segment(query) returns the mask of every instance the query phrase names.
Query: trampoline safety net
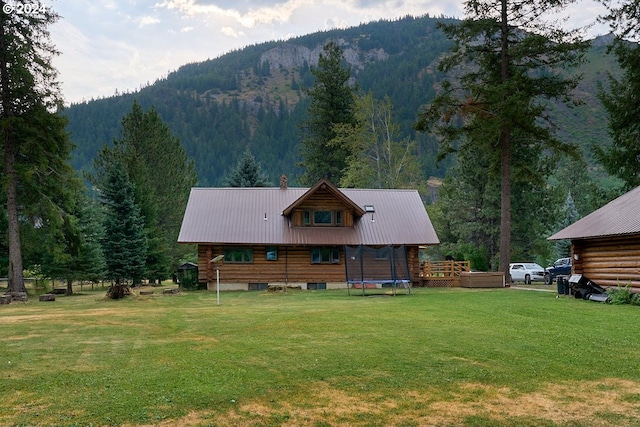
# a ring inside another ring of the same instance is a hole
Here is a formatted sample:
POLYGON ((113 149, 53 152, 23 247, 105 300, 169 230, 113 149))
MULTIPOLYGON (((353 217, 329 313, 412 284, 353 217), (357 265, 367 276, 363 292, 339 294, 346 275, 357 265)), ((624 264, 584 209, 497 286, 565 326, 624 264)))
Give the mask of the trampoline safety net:
POLYGON ((345 266, 348 289, 361 289, 364 295, 366 289, 392 287, 393 294, 400 285, 410 293, 410 277, 405 245, 395 247, 390 245, 379 247, 361 246, 345 246, 345 266))

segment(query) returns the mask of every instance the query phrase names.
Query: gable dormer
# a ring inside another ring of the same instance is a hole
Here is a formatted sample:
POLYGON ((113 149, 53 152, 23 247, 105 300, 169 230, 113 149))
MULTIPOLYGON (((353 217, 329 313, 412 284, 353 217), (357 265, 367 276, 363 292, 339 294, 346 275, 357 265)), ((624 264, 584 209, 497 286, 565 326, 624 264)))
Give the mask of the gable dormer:
POLYGON ((312 187, 283 211, 283 215, 289 218, 292 226, 297 227, 353 227, 355 221, 366 213, 364 210, 345 195, 333 184, 328 179, 321 179, 312 187))

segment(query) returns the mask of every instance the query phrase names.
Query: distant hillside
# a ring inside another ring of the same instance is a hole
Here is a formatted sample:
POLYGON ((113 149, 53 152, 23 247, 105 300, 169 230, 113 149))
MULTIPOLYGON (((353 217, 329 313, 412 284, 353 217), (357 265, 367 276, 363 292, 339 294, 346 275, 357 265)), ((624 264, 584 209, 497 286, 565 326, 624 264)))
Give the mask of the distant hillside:
MULTIPOLYGON (((418 141, 425 176, 443 177, 451 160, 436 165, 437 143, 429 135, 417 134, 411 129, 418 109, 433 98, 437 81, 443 77, 436 70, 437 61, 452 45, 436 27, 437 19, 426 16, 418 18, 408 17, 392 21, 379 21, 348 29, 320 32, 280 42, 268 42, 231 52, 215 59, 183 66, 163 79, 137 92, 71 105, 65 112, 69 119, 69 130, 76 145, 73 162, 76 169, 89 169, 98 149, 118 136, 122 116, 130 111, 133 100, 137 99, 145 108, 154 105, 163 119, 181 140, 187 154, 195 160, 200 186, 218 186, 248 146, 275 186, 281 173, 287 174, 294 185, 300 172, 298 162, 299 124, 306 115, 307 102, 300 88, 312 85, 313 77, 309 67, 315 65, 325 43, 331 39, 338 40, 353 71, 355 83, 364 92, 371 91, 376 98, 390 97, 403 133, 418 141)), ((585 104, 575 109, 556 108, 560 137, 580 144, 588 155, 590 145, 608 143, 605 114, 595 95, 598 82, 604 80, 608 68, 614 61, 607 57, 604 43, 595 43, 583 71, 585 78, 578 91, 585 104)))

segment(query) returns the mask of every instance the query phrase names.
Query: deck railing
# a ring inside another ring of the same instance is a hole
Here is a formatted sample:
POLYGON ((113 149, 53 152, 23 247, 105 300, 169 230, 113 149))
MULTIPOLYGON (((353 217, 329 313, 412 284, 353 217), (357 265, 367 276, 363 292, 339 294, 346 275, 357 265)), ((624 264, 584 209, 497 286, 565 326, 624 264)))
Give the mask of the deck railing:
POLYGON ((460 274, 465 271, 470 271, 470 261, 425 261, 421 263, 420 277, 426 286, 459 286, 460 274))

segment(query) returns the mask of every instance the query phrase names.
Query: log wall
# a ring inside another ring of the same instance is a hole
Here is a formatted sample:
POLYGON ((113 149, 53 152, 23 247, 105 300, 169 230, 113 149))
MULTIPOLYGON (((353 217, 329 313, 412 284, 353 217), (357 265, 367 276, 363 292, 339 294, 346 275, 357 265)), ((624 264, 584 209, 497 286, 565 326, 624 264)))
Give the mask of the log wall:
POLYGON ((579 240, 572 240, 573 273, 583 275, 597 284, 603 286, 623 286, 630 285, 635 288, 640 288, 640 234, 628 237, 579 240))
MULTIPOLYGON (((340 264, 311 264, 311 247, 304 246, 292 247, 278 246, 278 259, 274 261, 266 260, 266 246, 253 246, 253 263, 219 263, 220 283, 244 284, 255 283, 288 283, 293 284, 318 282, 331 283, 343 283, 346 289, 346 277, 343 247, 340 247, 340 264)), ((225 245, 198 245, 198 282, 203 283, 213 283, 216 279, 216 266, 208 261, 216 256, 224 253, 224 249, 232 246, 225 245)), ((407 255, 412 282, 417 282, 419 278, 419 248, 415 247, 407 247, 407 255)))

